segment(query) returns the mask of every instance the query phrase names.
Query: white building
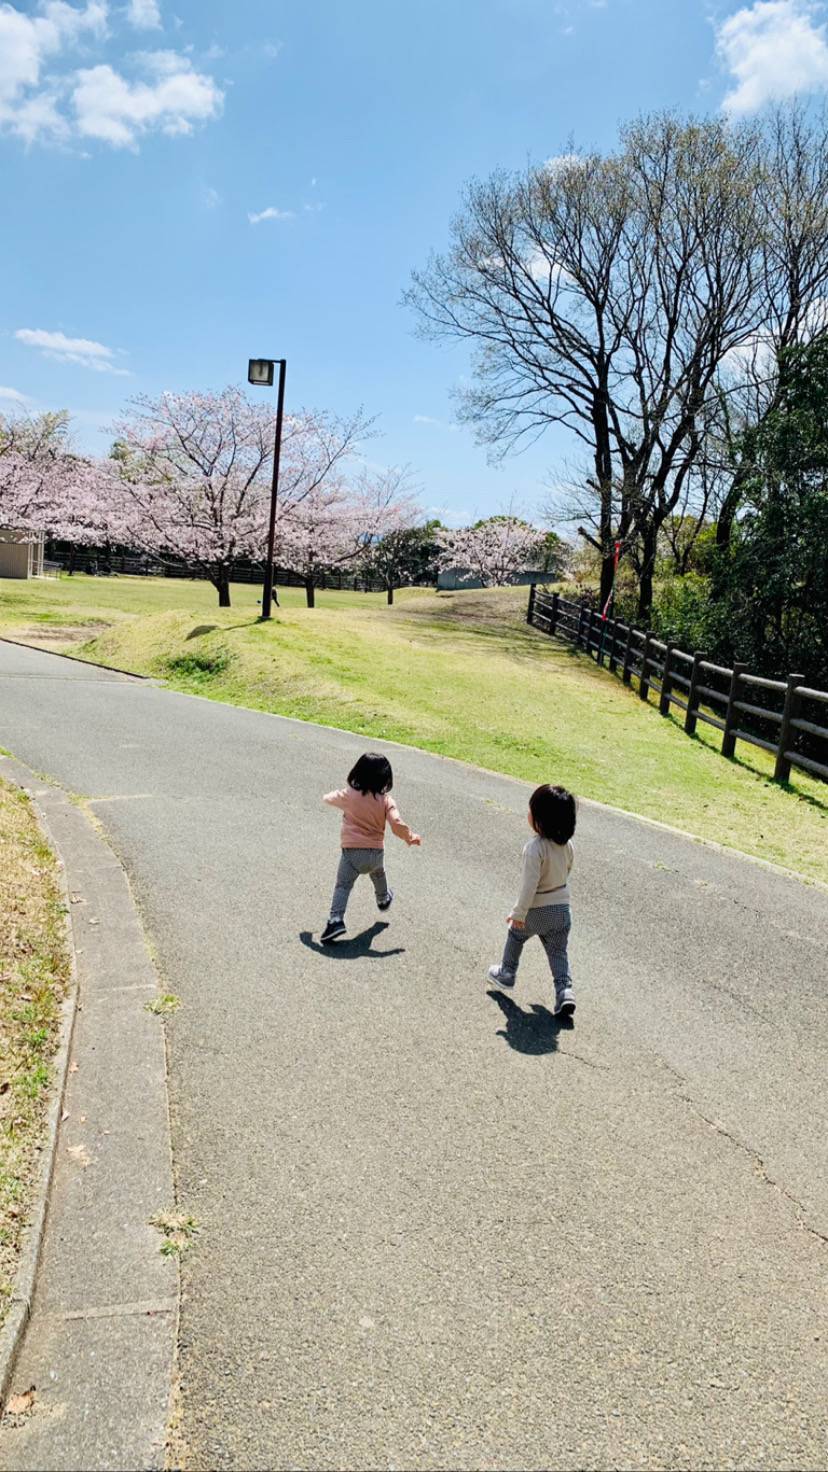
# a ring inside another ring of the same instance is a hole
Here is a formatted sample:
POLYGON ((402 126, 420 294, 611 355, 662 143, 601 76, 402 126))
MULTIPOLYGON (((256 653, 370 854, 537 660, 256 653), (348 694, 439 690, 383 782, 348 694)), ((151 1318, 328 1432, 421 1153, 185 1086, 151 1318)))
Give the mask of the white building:
POLYGON ((0 527, 0 578, 25 579, 44 576, 44 533, 27 530, 0 527))

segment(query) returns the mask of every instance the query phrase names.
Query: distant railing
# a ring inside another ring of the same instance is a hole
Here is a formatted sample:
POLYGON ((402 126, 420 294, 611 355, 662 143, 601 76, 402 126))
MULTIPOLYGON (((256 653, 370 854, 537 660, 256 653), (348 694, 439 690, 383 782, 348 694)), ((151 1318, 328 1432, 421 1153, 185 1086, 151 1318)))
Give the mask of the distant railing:
POLYGON ((699 721, 722 731, 722 754, 733 758, 738 740, 766 750, 775 757, 774 780, 788 782, 792 765, 828 782, 828 692, 808 687, 802 674, 790 674, 785 681, 750 674, 746 664, 737 662, 732 669, 710 662, 700 650, 690 655, 675 644, 612 618, 605 618, 595 609, 540 590, 534 584, 530 589, 527 623, 580 649, 629 684, 636 677, 640 699, 647 700, 651 688, 658 693, 660 714, 668 715, 674 706, 684 711, 684 731, 693 735, 699 721))
MULTIPOLYGON (((54 568, 102 576, 113 575, 149 576, 197 580, 205 580, 207 576, 204 570, 187 563, 162 562, 154 558, 133 554, 105 554, 80 550, 70 551, 60 548, 52 551, 54 568)), ((366 591, 384 591, 384 585, 376 579, 351 571, 320 568, 315 577, 315 587, 322 589, 366 591)), ((231 565, 230 581, 259 584, 264 580, 262 564, 239 562, 231 565)), ((294 571, 276 567, 275 572, 275 583, 283 587, 305 587, 305 579, 294 571)))

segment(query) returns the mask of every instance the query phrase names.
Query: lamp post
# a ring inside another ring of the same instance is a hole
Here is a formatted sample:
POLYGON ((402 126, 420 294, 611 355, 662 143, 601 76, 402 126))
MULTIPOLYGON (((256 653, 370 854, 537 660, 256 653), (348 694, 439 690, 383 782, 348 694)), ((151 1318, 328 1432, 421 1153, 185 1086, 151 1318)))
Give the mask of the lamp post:
POLYGON ((275 532, 284 402, 286 359, 276 360, 250 359, 248 369, 248 382, 258 386, 273 386, 274 368, 278 363, 279 371, 276 423, 267 554, 262 597, 261 620, 271 619, 271 607, 273 599, 273 569, 275 546, 275 532))

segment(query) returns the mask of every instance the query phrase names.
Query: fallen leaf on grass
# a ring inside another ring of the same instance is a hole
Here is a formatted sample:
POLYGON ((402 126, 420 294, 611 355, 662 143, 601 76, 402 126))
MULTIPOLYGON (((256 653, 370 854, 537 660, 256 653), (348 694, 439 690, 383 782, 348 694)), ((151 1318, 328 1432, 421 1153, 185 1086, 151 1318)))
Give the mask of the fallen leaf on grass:
POLYGON ((6 1414, 11 1415, 19 1415, 26 1414, 32 1407, 35 1399, 36 1389, 33 1385, 27 1390, 10 1397, 6 1406, 6 1414))

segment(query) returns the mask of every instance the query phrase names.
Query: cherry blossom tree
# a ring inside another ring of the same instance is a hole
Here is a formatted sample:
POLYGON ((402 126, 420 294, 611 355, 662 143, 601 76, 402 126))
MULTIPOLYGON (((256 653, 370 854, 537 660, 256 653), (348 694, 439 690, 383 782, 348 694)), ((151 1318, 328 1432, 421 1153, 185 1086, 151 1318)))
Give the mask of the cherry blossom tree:
POLYGON ((411 482, 411 473, 407 467, 390 467, 384 471, 363 478, 358 487, 357 502, 369 549, 365 561, 371 573, 380 579, 386 591, 388 605, 393 604, 395 587, 399 586, 410 558, 410 537, 413 530, 425 519, 411 482))
MULTIPOLYGON (((230 387, 219 393, 166 393, 156 400, 143 395, 134 400, 131 411, 117 426, 118 437, 113 453, 119 468, 124 496, 132 507, 136 544, 160 557, 183 559, 196 565, 217 589, 220 607, 230 607, 230 571, 236 558, 265 559, 276 416, 270 406, 251 402, 238 388, 230 387)), ((289 540, 282 541, 282 532, 302 505, 337 483, 344 463, 370 431, 370 422, 361 411, 345 419, 329 413, 303 411, 285 418, 281 453, 276 562, 284 563, 289 540)))
POLYGON ((107 462, 75 454, 69 435, 69 415, 64 411, 0 420, 0 524, 46 533, 52 539, 70 543, 70 549, 112 542, 130 542, 132 529, 124 518, 117 478, 107 462))
POLYGON ((492 517, 471 527, 458 530, 444 529, 438 534, 443 548, 439 561, 442 567, 452 566, 468 570, 479 578, 484 587, 506 585, 542 556, 546 533, 517 517, 506 515, 492 517))
POLYGON ((35 416, 0 417, 0 524, 23 529, 42 530, 47 529, 68 451, 69 415, 64 411, 35 416))

